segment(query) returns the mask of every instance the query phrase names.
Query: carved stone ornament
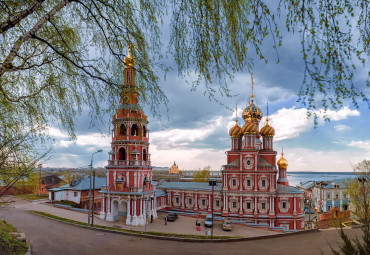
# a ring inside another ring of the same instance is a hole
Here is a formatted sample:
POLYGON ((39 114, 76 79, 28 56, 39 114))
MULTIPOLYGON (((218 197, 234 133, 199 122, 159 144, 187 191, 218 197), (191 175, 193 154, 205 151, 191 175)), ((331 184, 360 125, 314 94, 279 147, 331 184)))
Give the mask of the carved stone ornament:
POLYGON ((248 169, 248 170, 253 168, 254 160, 252 156, 248 155, 246 157, 245 156, 243 160, 244 168, 247 169, 248 169))

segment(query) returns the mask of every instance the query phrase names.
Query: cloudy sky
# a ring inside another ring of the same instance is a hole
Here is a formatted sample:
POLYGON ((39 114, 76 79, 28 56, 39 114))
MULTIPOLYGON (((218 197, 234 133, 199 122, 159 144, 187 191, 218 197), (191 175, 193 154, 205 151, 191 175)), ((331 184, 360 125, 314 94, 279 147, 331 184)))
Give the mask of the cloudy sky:
MULTIPOLYGON (((370 113, 369 106, 365 103, 360 103, 358 110, 348 104, 342 109, 327 112, 330 122, 319 119, 315 128, 313 118, 307 118, 307 110, 301 103, 297 103, 299 89, 303 79, 304 66, 300 54, 300 45, 297 37, 285 36, 283 46, 279 49, 280 65, 271 60, 268 65, 257 61, 254 67, 255 101, 264 114, 260 127, 265 124, 266 108, 268 102, 270 124, 275 128, 274 149, 280 154, 283 146, 285 157, 289 162, 288 171, 351 171, 353 164, 364 159, 370 159, 370 113)), ((235 96, 230 98, 218 97, 223 106, 203 95, 203 87, 191 92, 191 86, 177 76, 176 72, 169 72, 166 80, 161 82, 163 88, 169 100, 168 120, 164 111, 162 114, 162 120, 158 120, 151 117, 150 112, 145 110, 149 118, 151 162, 153 166, 171 166, 175 160, 180 169, 198 169, 209 165, 216 170, 226 163, 225 151, 230 148, 230 138, 227 131, 234 125, 235 111, 235 105, 238 105, 239 124, 242 125, 241 112, 247 106, 251 92, 251 84, 250 73, 244 72, 236 74, 234 79, 229 82, 230 89, 235 96)), ((78 167, 87 166, 90 162, 91 154, 100 148, 104 151, 94 156, 94 166, 105 166, 107 161, 111 138, 109 134, 111 116, 104 120, 106 127, 88 129, 90 121, 87 115, 82 115, 77 122, 77 138, 76 142, 71 142, 63 131, 55 127, 50 129, 50 136, 55 139, 53 157, 43 166, 50 167, 78 167)), ((357 72, 355 83, 358 87, 363 88, 366 95, 370 98, 370 89, 364 85, 369 67, 365 67, 357 72)), ((266 54, 274 58, 274 53, 267 50, 266 54)), ((318 115, 322 116, 321 110, 317 110, 318 115)))

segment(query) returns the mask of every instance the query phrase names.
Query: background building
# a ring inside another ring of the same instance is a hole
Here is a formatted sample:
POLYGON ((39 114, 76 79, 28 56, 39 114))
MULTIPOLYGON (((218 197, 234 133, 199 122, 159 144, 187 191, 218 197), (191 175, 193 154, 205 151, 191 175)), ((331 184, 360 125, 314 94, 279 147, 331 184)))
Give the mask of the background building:
POLYGON ((345 184, 345 179, 338 179, 333 181, 325 182, 319 182, 314 185, 312 189, 312 201, 315 208, 320 210, 324 212, 329 212, 331 208, 336 207, 342 210, 349 210, 349 198, 347 192, 347 188, 345 184))
POLYGON ((177 166, 175 161, 174 163, 169 170, 169 174, 172 174, 179 175, 180 171, 179 170, 178 164, 177 166))

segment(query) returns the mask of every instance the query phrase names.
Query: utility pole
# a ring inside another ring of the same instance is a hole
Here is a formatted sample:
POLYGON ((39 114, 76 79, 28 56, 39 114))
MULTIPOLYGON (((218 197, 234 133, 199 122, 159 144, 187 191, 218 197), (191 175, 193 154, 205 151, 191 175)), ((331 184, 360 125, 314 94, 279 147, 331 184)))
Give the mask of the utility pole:
POLYGON ((93 162, 93 158, 94 154, 101 152, 103 151, 101 149, 97 151, 92 154, 91 158, 91 162, 90 167, 91 167, 90 172, 90 180, 89 197, 89 203, 88 220, 88 226, 90 227, 91 208, 91 203, 92 193, 91 195, 92 189, 92 176, 93 162))
POLYGON ((41 169, 42 165, 40 163, 39 166, 39 189, 38 196, 41 197, 41 169))
POLYGON ((93 174, 93 183, 92 198, 92 212, 91 216, 92 216, 91 220, 91 224, 92 228, 94 224, 94 215, 95 205, 94 207, 95 203, 94 205, 95 193, 95 176, 96 174, 94 169, 93 174))
POLYGON ((148 199, 146 196, 144 199, 144 204, 145 218, 145 233, 146 235, 147 227, 147 205, 148 199))

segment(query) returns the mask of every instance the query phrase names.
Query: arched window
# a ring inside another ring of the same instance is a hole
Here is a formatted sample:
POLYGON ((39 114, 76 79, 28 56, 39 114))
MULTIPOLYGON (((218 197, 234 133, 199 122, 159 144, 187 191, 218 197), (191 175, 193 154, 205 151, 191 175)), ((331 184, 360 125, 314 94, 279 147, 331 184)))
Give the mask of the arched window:
POLYGON ((126 152, 125 148, 120 148, 119 151, 119 155, 118 160, 126 160, 126 152))
POLYGON ((147 130, 145 126, 143 128, 143 137, 147 137, 147 130))
POLYGON ((138 133, 139 129, 137 125, 135 124, 133 124, 131 128, 131 135, 134 136, 138 136, 138 133))
POLYGON ((126 136, 126 126, 123 124, 120 125, 119 133, 120 135, 125 136, 126 136))
POLYGON ((143 151, 143 160, 146 161, 147 161, 147 153, 145 149, 143 151))
POLYGON ((131 70, 127 70, 127 83, 130 84, 131 82, 131 70))

